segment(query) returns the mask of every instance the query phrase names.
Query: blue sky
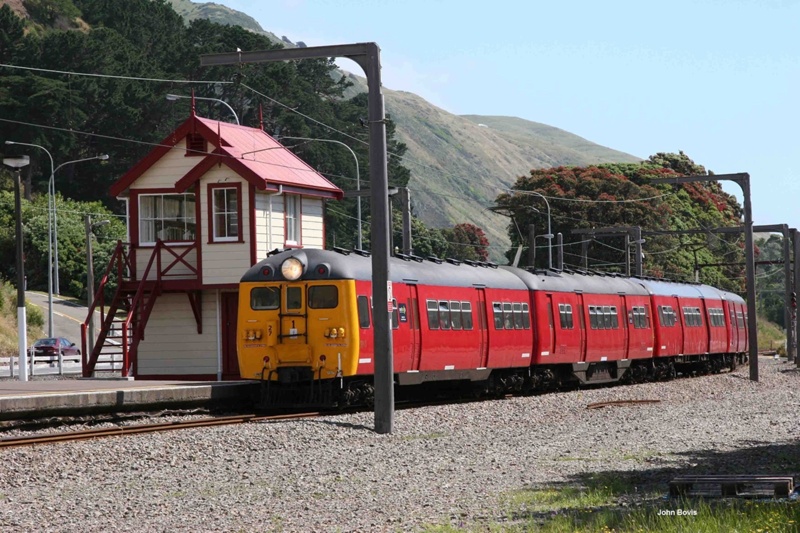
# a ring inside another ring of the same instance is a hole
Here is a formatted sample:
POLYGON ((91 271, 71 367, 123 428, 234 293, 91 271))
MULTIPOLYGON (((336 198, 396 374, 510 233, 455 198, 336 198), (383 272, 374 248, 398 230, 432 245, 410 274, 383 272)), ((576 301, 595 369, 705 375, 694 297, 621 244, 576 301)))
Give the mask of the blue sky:
MULTIPOLYGON (((654 153, 683 151, 696 162, 717 173, 750 172, 755 224, 800 224, 800 18, 800 0, 722 1, 552 1, 320 0, 216 0, 255 18, 266 30, 310 46, 370 42, 380 45, 384 87, 416 93, 450 113, 514 116, 558 127, 594 142, 644 158, 654 153)), ((356 64, 344 59, 343 68, 362 75, 356 64)), ((741 191, 736 184, 722 185, 741 200, 741 191)))

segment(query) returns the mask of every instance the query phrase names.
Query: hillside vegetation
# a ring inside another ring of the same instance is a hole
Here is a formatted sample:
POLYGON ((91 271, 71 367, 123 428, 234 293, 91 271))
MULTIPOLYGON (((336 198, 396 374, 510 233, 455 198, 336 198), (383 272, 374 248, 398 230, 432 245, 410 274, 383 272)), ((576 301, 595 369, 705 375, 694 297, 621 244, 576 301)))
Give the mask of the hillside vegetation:
MULTIPOLYGON (((17 295, 16 288, 8 283, 0 281, 0 357, 7 357, 18 354, 19 349, 18 344, 17 303, 17 295)), ((26 303, 26 314, 28 338, 28 345, 44 335, 43 329, 44 319, 41 310, 37 307, 26 303)))
MULTIPOLYGON (((411 171, 409 183, 414 214, 427 224, 439 229, 466 222, 483 228, 490 242, 490 258, 500 262, 511 243, 506 230, 508 219, 488 210, 498 194, 510 187, 519 176, 525 175, 533 168, 547 168, 561 166, 582 166, 613 162, 638 162, 640 158, 599 145, 558 128, 514 117, 498 117, 474 115, 457 116, 441 109, 412 93, 384 88, 385 110, 396 125, 396 139, 408 147, 402 163, 411 171)), ((188 21, 204 18, 222 24, 238 25, 268 37, 274 42, 291 47, 296 45, 285 36, 278 37, 263 28, 249 16, 215 3, 195 3, 188 0, 170 0, 171 6, 188 21)), ((343 92, 345 99, 367 90, 366 78, 336 69, 334 77, 344 76, 353 86, 343 92)))

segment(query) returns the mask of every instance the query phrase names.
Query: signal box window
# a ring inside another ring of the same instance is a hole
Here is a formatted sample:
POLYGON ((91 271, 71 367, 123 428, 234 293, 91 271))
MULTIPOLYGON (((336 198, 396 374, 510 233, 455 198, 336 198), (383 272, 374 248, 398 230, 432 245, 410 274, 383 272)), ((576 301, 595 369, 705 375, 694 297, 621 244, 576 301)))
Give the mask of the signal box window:
POLYGON ((195 214, 195 196, 193 192, 184 194, 144 194, 139 196, 139 239, 141 245, 153 245, 157 239, 169 242, 183 242, 195 240, 196 221, 195 214))
POLYGON ((358 314, 359 320, 359 326, 362 328, 369 328, 371 324, 370 319, 370 314, 369 301, 367 296, 358 296, 357 299, 358 314))
POLYGON ((294 195, 285 195, 285 241, 287 245, 299 245, 301 236, 301 197, 294 195))
POLYGON ((330 309, 338 307, 338 290, 336 286, 328 285, 322 285, 320 286, 313 286, 308 289, 308 304, 310 308, 317 309, 330 309))
POLYGON ((239 213, 239 191, 238 187, 215 187, 210 189, 211 195, 213 238, 213 242, 237 241, 240 239, 241 231, 241 221, 239 213))
POLYGON ((256 310, 275 310, 280 308, 280 287, 257 287, 252 289, 250 295, 251 309, 256 310))

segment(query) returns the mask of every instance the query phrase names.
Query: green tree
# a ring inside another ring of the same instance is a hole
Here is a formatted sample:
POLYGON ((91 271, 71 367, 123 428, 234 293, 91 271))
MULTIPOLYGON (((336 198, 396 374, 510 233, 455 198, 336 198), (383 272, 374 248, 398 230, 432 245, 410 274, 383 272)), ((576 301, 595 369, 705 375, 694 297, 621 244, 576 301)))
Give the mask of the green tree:
POLYGON ((489 242, 483 230, 475 225, 468 223, 456 224, 452 229, 442 229, 442 235, 448 242, 447 256, 459 260, 488 261, 488 252, 489 242))

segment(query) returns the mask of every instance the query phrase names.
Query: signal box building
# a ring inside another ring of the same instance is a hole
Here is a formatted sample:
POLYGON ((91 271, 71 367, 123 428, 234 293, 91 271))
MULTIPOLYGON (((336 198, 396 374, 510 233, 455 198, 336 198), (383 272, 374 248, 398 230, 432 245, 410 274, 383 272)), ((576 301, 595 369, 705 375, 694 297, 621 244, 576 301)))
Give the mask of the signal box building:
POLYGON ((98 361, 115 352, 122 375, 139 379, 176 379, 207 380, 238 379, 236 336, 238 283, 243 273, 273 250, 296 247, 324 248, 325 236, 323 213, 325 200, 342 198, 341 190, 262 130, 198 117, 193 110, 191 116, 112 186, 110 193, 127 204, 128 243, 120 243, 108 268, 109 277, 122 279, 112 301, 103 301, 105 283, 99 285, 94 304, 105 312, 94 349, 88 353, 86 327, 83 334, 84 376, 93 376, 98 361))

